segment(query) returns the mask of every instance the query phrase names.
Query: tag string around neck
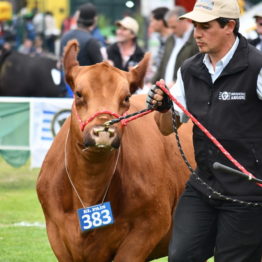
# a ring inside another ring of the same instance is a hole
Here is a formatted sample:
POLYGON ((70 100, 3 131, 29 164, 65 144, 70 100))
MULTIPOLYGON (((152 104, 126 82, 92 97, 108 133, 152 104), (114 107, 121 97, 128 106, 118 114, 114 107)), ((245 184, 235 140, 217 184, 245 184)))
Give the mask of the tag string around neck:
MULTIPOLYGON (((87 207, 84 203, 77 190, 72 180, 68 169, 67 154, 67 147, 68 139, 70 131, 70 129, 69 127, 67 134, 65 144, 64 157, 65 165, 65 169, 70 183, 72 187, 76 194, 76 195, 80 202, 83 208, 85 208, 87 207)), ((107 195, 108 191, 112 181, 112 179, 115 173, 119 158, 121 148, 119 148, 117 154, 117 158, 114 167, 113 172, 110 178, 108 183, 104 194, 102 200, 101 204, 103 204, 107 195)))

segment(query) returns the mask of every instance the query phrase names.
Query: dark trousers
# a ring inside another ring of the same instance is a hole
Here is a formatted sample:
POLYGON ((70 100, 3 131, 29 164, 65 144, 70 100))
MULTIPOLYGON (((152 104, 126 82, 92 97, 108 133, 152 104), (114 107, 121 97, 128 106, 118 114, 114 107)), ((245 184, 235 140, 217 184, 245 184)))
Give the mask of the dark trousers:
POLYGON ((214 255, 216 262, 262 262, 262 207, 249 207, 235 203, 222 200, 218 200, 210 199, 196 190, 187 184, 185 191, 181 197, 175 210, 173 218, 172 237, 169 246, 169 251, 168 262, 203 262, 214 255))

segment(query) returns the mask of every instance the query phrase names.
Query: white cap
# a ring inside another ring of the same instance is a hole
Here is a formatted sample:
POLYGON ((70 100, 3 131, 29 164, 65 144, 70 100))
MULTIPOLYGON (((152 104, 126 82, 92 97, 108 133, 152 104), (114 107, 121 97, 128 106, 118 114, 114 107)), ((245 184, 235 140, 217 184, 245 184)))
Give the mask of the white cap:
POLYGON ((118 26, 123 26, 123 27, 128 29, 132 31, 136 36, 139 30, 139 26, 136 20, 131 17, 127 16, 125 17, 121 20, 117 21, 116 24, 118 26))
POLYGON ((225 18, 238 19, 240 16, 240 9, 237 0, 197 0, 192 11, 180 17, 180 19, 186 18, 196 22, 203 23, 211 21, 221 17, 225 18))

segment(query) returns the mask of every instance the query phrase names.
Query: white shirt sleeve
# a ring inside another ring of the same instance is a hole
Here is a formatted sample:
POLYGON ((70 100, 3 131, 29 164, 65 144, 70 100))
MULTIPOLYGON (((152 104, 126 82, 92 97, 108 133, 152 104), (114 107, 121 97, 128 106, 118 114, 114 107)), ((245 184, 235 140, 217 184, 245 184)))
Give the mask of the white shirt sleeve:
MULTIPOLYGON (((185 94, 184 85, 181 73, 181 70, 180 67, 177 73, 177 79, 175 84, 171 87, 170 92, 178 101, 179 102, 186 108, 186 103, 185 94)), ((180 122, 185 123, 188 121, 189 118, 173 101, 173 105, 176 113, 180 118, 180 122)), ((262 92, 262 89, 261 90, 262 92)))
POLYGON ((259 99, 262 100, 262 67, 258 76, 257 85, 257 94, 259 99))

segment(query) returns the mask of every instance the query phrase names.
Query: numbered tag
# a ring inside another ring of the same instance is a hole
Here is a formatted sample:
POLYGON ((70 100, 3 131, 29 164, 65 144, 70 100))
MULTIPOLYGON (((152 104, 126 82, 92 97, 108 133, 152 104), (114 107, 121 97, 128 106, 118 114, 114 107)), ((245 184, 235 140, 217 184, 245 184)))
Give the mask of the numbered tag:
POLYGON ((110 202, 105 202, 105 203, 81 209, 78 209, 78 215, 81 228, 82 231, 84 231, 108 225, 114 223, 110 202))

